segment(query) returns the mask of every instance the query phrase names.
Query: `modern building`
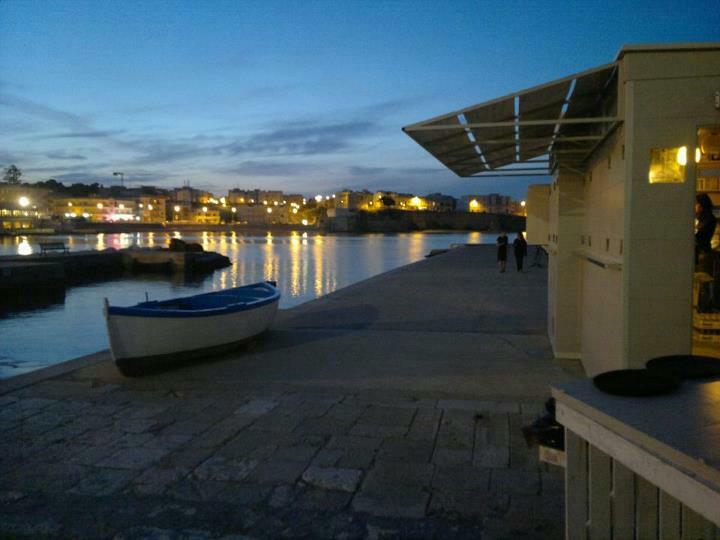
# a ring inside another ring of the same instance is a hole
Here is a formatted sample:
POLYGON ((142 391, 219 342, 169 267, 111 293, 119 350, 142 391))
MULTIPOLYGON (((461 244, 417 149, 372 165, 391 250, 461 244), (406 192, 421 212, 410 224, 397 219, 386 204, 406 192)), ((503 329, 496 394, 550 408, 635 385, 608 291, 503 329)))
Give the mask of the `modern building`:
POLYGON ((49 190, 34 187, 22 184, 0 184, 0 233, 18 230, 37 228, 40 224, 41 220, 49 217, 50 210, 48 206, 49 190))
POLYGON ((497 194, 480 195, 476 194, 462 195, 458 202, 457 209, 466 212, 478 212, 496 214, 522 214, 520 203, 509 196, 497 194))
POLYGON ((428 201, 429 209, 440 212, 451 212, 456 210, 457 200, 453 197, 448 195, 444 195, 440 193, 431 193, 424 198, 428 201))
POLYGON ((556 356, 580 358, 589 376, 612 369, 642 367, 651 357, 698 352, 720 356, 720 308, 710 287, 702 282, 720 284, 719 262, 702 271, 695 266, 694 205, 698 191, 707 192, 716 204, 720 203, 720 43, 625 47, 607 64, 403 128, 405 132, 457 175, 465 177, 551 176, 549 186, 531 186, 528 197, 528 234, 530 241, 546 244, 549 255, 548 331, 556 356))

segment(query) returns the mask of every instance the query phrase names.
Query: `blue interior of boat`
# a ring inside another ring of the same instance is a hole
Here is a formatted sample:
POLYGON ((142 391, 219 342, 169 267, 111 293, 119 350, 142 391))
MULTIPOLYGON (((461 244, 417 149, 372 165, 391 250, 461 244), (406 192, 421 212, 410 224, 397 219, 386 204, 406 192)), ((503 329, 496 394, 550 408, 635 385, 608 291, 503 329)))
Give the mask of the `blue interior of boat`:
POLYGON ((111 306, 107 309, 109 314, 117 315, 153 317, 178 317, 215 315, 256 308, 279 300, 280 294, 274 286, 263 283, 192 296, 162 301, 153 301, 143 302, 131 307, 121 307, 111 306))

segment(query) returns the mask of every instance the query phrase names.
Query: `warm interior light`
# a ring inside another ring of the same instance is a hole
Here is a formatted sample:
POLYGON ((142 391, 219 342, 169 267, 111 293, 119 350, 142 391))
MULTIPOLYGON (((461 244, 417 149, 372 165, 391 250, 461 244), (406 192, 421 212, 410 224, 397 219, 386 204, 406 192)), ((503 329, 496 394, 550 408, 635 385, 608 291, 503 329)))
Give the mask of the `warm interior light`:
POLYGON ((102 209, 103 208, 103 204, 101 203, 97 203, 96 207, 99 209, 102 209))
POLYGON ((418 206, 418 208, 421 204, 421 200, 419 197, 415 196, 410 200, 410 204, 414 206, 418 206))
POLYGON ((208 210, 208 209, 205 205, 203 208, 202 206, 202 211, 205 212, 209 211, 208 210))
POLYGON ((687 164, 687 146, 683 146, 678 148, 677 155, 676 159, 679 165, 684 166, 687 164))
POLYGON ((474 199, 470 201, 469 206, 471 210, 476 210, 479 206, 479 204, 477 200, 474 199))
POLYGON ((151 211, 153 210, 153 206, 152 204, 148 204, 148 210, 152 210, 151 211))
POLYGON ((267 213, 270 214, 271 214, 273 210, 271 209, 273 208, 267 208, 267 213))
POLYGON ((320 196, 319 194, 315 196, 315 199, 317 203, 321 202, 323 198, 321 194, 320 196))
POLYGON ((233 213, 237 212, 237 209, 234 207, 232 207, 231 210, 233 213))
POLYGON ((175 212, 179 212, 180 210, 180 206, 176 205, 175 207, 174 205, 174 210, 175 212))
POLYGON ((695 162, 698 163, 700 162, 702 155, 701 150, 698 146, 695 150, 695 162))
POLYGON ((119 210, 120 209, 124 209, 125 208, 124 203, 123 205, 122 203, 118 205, 119 210))
POLYGON ((308 224, 308 220, 306 219, 304 219, 301 221, 302 225, 307 226, 308 224))
POLYGON ((523 207, 527 206, 526 205, 526 200, 525 202, 524 200, 520 202, 520 205, 523 207))
POLYGON ((72 206, 72 202, 68 202, 67 204, 69 207, 72 206))
POLYGON ((21 196, 18 200, 19 205, 24 208, 30 205, 30 200, 27 198, 29 197, 21 196))

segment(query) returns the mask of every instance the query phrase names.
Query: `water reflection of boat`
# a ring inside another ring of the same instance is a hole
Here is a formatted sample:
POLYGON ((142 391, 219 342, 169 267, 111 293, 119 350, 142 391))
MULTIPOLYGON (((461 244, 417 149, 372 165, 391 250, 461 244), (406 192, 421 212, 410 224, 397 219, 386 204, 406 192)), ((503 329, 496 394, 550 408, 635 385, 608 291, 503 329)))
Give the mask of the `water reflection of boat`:
POLYGON ((127 376, 139 375, 147 371, 188 359, 226 351, 265 331, 273 321, 278 305, 280 294, 273 282, 263 282, 245 286, 164 301, 146 301, 130 307, 109 306, 105 299, 105 313, 112 356, 120 371, 127 376))

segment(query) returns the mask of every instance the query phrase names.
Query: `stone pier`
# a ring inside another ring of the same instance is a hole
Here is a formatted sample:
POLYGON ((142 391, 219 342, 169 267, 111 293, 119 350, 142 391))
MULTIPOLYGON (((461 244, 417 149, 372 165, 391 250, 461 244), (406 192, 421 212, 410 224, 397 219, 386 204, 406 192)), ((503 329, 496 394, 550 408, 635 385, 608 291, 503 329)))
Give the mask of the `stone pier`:
POLYGON ((252 344, 229 355, 144 378, 126 379, 116 371, 106 351, 36 373, 0 382, 0 537, 145 538, 529 538, 563 538, 563 471, 537 462, 537 451, 526 448, 520 428, 540 414, 551 385, 580 375, 553 360, 546 333, 546 270, 497 273, 492 246, 458 249, 366 280, 309 303, 281 312, 272 330, 252 344))

